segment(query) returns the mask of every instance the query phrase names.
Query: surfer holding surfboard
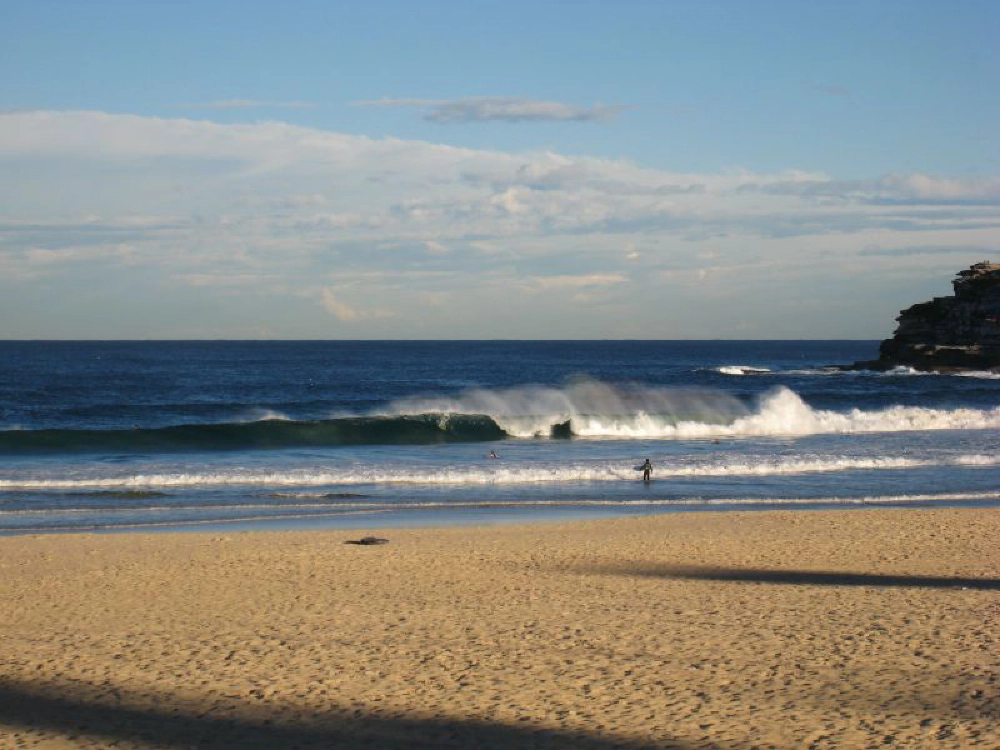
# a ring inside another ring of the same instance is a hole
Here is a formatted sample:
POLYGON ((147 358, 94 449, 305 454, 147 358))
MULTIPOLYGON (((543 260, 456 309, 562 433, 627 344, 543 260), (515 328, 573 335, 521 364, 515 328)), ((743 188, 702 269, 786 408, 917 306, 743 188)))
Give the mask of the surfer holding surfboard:
POLYGON ((652 466, 648 457, 643 464, 636 467, 636 470, 641 470, 643 473, 643 481, 649 481, 651 476, 652 466))

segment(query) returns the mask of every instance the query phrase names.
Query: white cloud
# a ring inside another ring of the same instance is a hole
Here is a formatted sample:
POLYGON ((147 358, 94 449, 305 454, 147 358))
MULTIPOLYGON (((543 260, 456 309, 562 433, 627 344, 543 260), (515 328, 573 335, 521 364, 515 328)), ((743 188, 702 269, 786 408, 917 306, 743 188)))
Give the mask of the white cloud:
POLYGON ((908 245, 900 247, 885 247, 873 246, 862 249, 858 255, 870 257, 876 256, 899 257, 918 255, 962 254, 971 257, 976 256, 988 257, 1000 251, 1000 246, 985 246, 949 245, 944 246, 936 245, 908 245))
POLYGON ((1000 178, 946 178, 916 173, 903 175, 891 174, 868 180, 801 179, 760 184, 751 182, 744 185, 743 189, 770 193, 855 201, 897 203, 1000 203, 1000 178))
POLYGON ((431 240, 426 240, 423 244, 428 254, 433 255, 446 255, 449 251, 447 246, 439 242, 431 240))
POLYGON ((563 102, 540 100, 516 97, 467 97, 453 100, 411 99, 384 99, 354 102, 356 106, 373 107, 394 107, 415 108, 423 111, 423 119, 439 123, 458 123, 496 121, 511 122, 570 121, 604 121, 612 119, 622 112, 626 107, 597 104, 589 107, 582 107, 563 102))
MULTIPOLYGON (((848 296, 858 275, 901 274, 896 255, 908 255, 906 273, 949 276, 961 253, 916 251, 911 248, 976 248, 974 260, 995 244, 1000 224, 1000 178, 908 174, 847 181, 801 169, 758 173, 737 169, 704 174, 656 169, 626 161, 542 152, 510 153, 387 138, 376 139, 272 122, 231 124, 90 112, 14 112, 0 115, 0 337, 20 334, 8 324, 13 290, 44 299, 39 283, 57 284, 66 298, 85 292, 78 276, 89 269, 96 280, 137 295, 171 294, 184 284, 191 295, 226 286, 264 299, 260 314, 292 321, 287 336, 325 335, 306 310, 319 304, 361 334, 414 335, 445 298, 464 315, 438 322, 437 335, 567 336, 573 327, 592 336, 656 335, 630 326, 661 308, 664 321, 691 320, 685 313, 702 298, 686 299, 682 292, 705 269, 709 287, 753 315, 750 294, 777 278, 795 279, 801 288, 841 289, 848 296), (615 318, 561 317, 541 293, 515 298, 520 290, 571 290, 578 294, 615 296, 615 318), (494 312, 513 303, 508 319, 494 312), (538 329, 539 319, 553 321, 550 328, 538 329)), ((181 318, 186 311, 166 300, 160 308, 181 318)), ((250 330, 254 320, 232 322, 234 330, 250 330)), ((117 305, 113 293, 100 304, 117 305)), ((670 330, 663 335, 698 335, 670 330)))
POLYGON ((450 296, 449 293, 443 292, 425 292, 420 295, 420 299, 425 305, 433 307, 443 307, 448 301, 450 296))
POLYGON ((588 275, 574 275, 540 276, 532 277, 526 280, 529 286, 535 286, 543 289, 576 288, 611 285, 626 282, 627 278, 619 274, 590 274, 588 275))
POLYGON ((238 287, 256 284, 262 280, 261 275, 249 273, 230 274, 224 273, 191 273, 187 274, 177 274, 172 277, 177 281, 195 287, 238 287))
POLYGON ((337 296, 334 290, 330 288, 321 290, 321 304, 331 315, 344 322, 355 322, 365 320, 392 317, 393 312, 383 309, 377 309, 361 310, 341 301, 337 296))

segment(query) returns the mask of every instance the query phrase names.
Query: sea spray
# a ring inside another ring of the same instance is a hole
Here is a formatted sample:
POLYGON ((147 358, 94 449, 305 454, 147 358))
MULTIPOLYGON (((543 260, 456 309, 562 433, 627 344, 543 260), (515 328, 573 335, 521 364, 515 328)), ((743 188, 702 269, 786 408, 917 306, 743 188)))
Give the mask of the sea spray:
POLYGON ((569 422, 572 434, 582 437, 646 439, 781 436, 801 436, 818 434, 1000 428, 1000 409, 936 409, 921 407, 894 406, 878 410, 851 409, 847 412, 813 409, 795 391, 781 385, 763 394, 754 410, 730 393, 708 389, 677 389, 632 385, 620 386, 589 381, 561 388, 525 387, 502 390, 475 389, 452 397, 418 398, 396 401, 387 408, 386 414, 409 415, 438 411, 454 414, 485 414, 509 435, 517 437, 548 437, 553 425, 569 422))
POLYGON ((569 422, 572 433, 581 436, 644 436, 662 431, 662 425, 688 420, 716 423, 725 423, 747 413, 747 406, 736 397, 723 391, 697 388, 668 388, 634 384, 610 384, 588 379, 579 379, 563 387, 529 385, 505 389, 472 389, 453 396, 415 397, 398 400, 388 405, 383 413, 387 415, 414 415, 439 412, 450 414, 482 414, 488 416, 511 437, 549 437, 554 426, 569 422))

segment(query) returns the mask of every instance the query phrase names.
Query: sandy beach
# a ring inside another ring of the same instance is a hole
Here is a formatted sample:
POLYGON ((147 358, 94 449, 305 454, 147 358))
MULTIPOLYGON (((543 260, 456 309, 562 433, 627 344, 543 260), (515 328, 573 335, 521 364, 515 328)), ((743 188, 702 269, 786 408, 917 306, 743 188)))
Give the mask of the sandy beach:
POLYGON ((1000 510, 877 510, 825 512, 694 513, 552 525, 370 531, 390 540, 380 547, 344 544, 366 534, 333 531, 23 536, 0 538, 0 747, 261 747, 864 748, 871 747, 1000 748, 1000 510))

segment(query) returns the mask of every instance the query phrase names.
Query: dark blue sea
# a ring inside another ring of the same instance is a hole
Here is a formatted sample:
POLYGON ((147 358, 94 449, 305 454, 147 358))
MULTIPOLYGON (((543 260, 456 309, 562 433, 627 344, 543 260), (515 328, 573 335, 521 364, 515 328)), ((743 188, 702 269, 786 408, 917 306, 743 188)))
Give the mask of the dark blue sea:
POLYGON ((934 375, 900 369, 886 373, 832 371, 825 366, 875 357, 878 343, 865 341, 223 342, 0 342, 0 533, 76 530, 339 527, 355 529, 630 515, 708 509, 1000 505, 1000 376, 992 374, 934 375), (652 481, 644 482, 635 467, 648 457, 654 466, 652 481))

